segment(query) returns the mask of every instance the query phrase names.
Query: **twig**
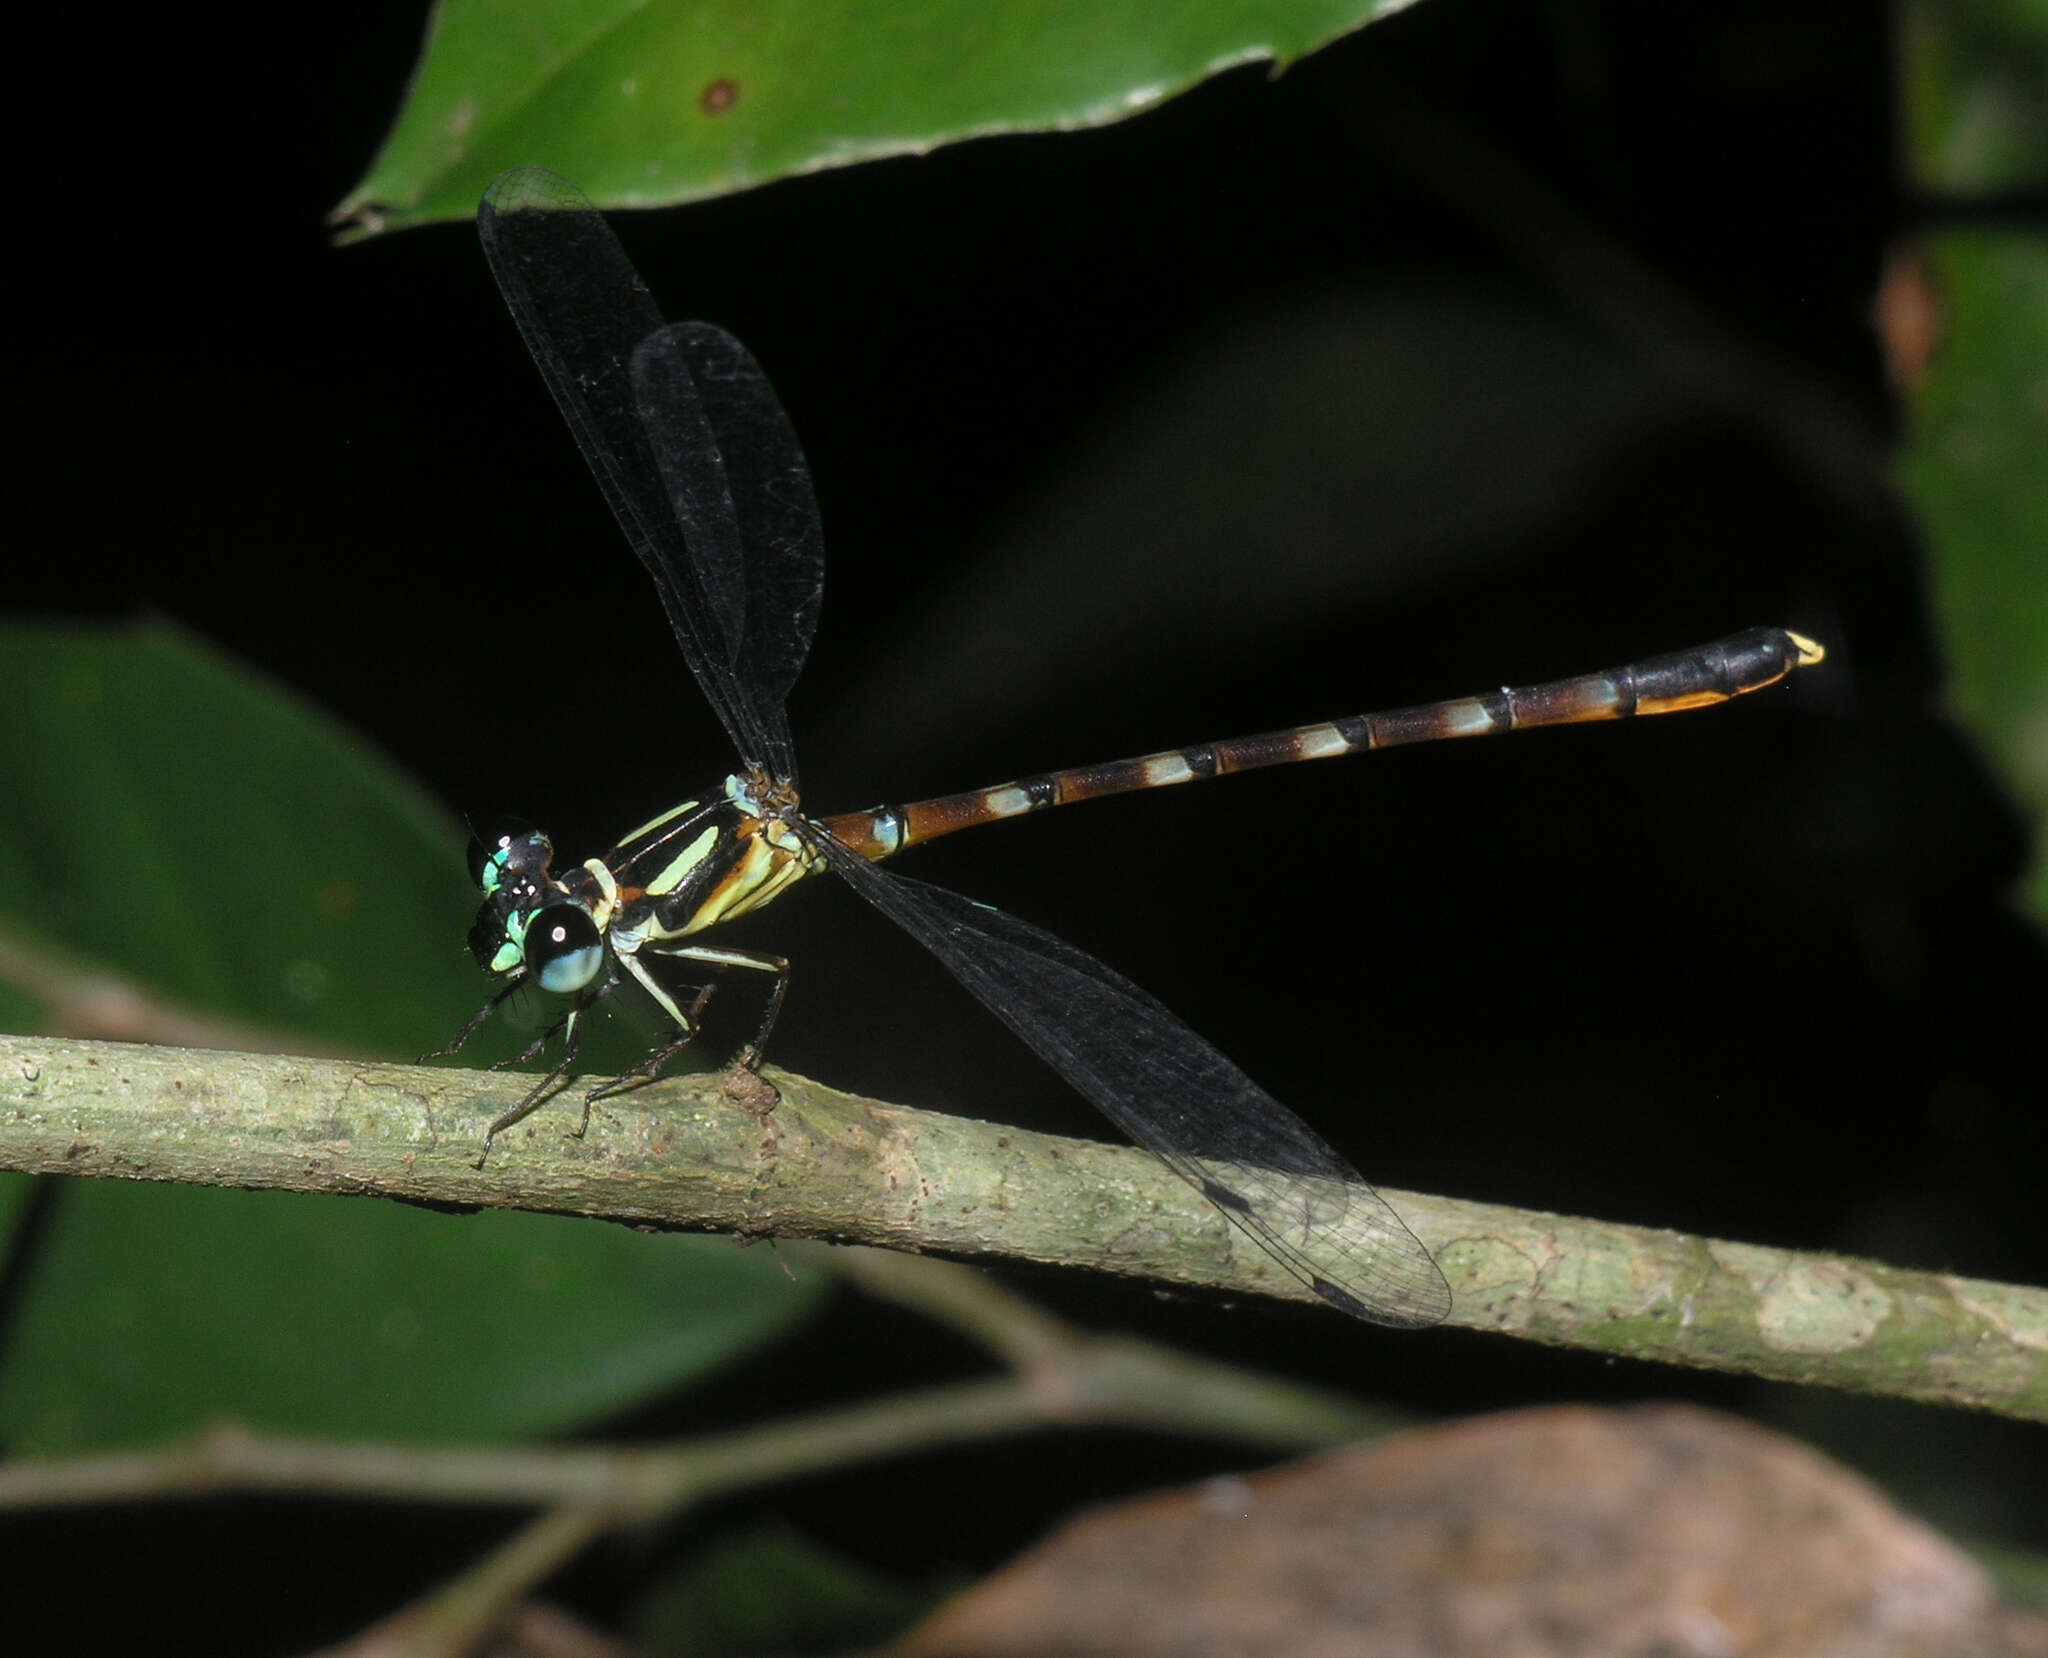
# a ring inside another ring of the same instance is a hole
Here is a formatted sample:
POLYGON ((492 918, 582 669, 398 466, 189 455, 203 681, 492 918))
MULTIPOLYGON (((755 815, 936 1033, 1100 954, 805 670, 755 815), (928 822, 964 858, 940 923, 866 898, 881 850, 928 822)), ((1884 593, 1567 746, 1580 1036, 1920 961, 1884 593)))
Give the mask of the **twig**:
MULTIPOLYGON (((415 1067, 0 1037, 0 1168, 535 1209, 673 1227, 880 1244, 891 1248, 1064 1264, 1224 1292, 1306 1298, 1306 1292, 1231 1231, 1194 1192, 1142 1153, 879 1104, 775 1071, 781 1102, 765 1119, 732 1107, 715 1077, 669 1081, 602 1104, 582 1141, 567 1136, 568 1111, 543 1111, 501 1141, 486 1171, 472 1166, 485 1126, 522 1088, 516 1077, 415 1067)), ((2048 1419, 2048 1291, 1416 1194, 1385 1194, 1442 1264, 1457 1297, 1451 1323, 1606 1353, 2048 1419)))
POLYGON ((1026 1372, 920 1390, 668 1445, 645 1446, 423 1446, 305 1440, 223 1425, 161 1450, 0 1462, 0 1509, 54 1508, 238 1494, 366 1497, 454 1504, 511 1504, 600 1514, 605 1525, 644 1523, 729 1492, 890 1456, 1057 1426, 1136 1426, 1237 1440, 1264 1449, 1297 1450, 1351 1439, 1388 1426, 1385 1417, 1318 1391, 1125 1338, 1076 1339, 1064 1360, 1026 1372))
POLYGON ((612 1525, 612 1517, 595 1508, 568 1506, 541 1515, 462 1572, 318 1658, 451 1658, 474 1651, 506 1621, 525 1597, 612 1525))
MULTIPOLYGON (((661 1447, 429 1447, 328 1443, 272 1436, 227 1425, 160 1451, 0 1464, 0 1509, 54 1507, 248 1492, 533 1505, 543 1512, 470 1567, 328 1653, 325 1658, 446 1658, 475 1650, 516 1605, 597 1536, 618 1526, 644 1524, 733 1490, 956 1442, 985 1440, 1052 1424, 1143 1426, 1237 1439, 1263 1447, 1295 1450, 1348 1440, 1387 1425, 1377 1414, 1322 1393, 1126 1338, 1089 1338, 997 1290, 972 1320, 985 1333, 1023 1318, 1041 1336, 1032 1368, 1012 1376, 925 1390, 661 1447)), ((972 1274, 940 1263, 899 1258, 881 1271, 899 1302, 958 1309, 972 1274)), ((872 1279, 879 1263, 833 1263, 872 1279)))

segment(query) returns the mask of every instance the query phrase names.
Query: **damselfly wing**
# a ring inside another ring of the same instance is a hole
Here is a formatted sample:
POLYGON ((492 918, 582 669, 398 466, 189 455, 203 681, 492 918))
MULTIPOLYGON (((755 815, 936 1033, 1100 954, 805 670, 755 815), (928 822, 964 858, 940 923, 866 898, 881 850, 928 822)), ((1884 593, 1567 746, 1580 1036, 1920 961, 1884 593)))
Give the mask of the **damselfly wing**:
POLYGON ((567 996, 561 1061, 490 1129, 490 1138, 530 1114, 574 1063, 586 1013, 624 982, 638 982, 673 1019, 675 1035, 633 1071, 591 1090, 585 1104, 651 1075, 695 1035, 708 986, 685 1006, 647 966, 655 958, 773 973, 762 1028, 741 1063, 756 1065, 788 982, 786 961, 703 942, 706 931, 828 868, 930 950, 954 976, 1132 1139, 1194 1185, 1233 1224, 1318 1297, 1363 1320, 1424 1328, 1447 1316, 1452 1292, 1429 1252, 1381 1196, 1312 1129, 1137 985, 1058 937, 990 906, 877 867, 879 861, 936 836, 1084 799, 1408 743, 1704 707, 1772 684, 1823 654, 1802 635, 1767 627, 1598 674, 1054 772, 938 799, 815 820, 802 811, 785 699, 803 664, 818 619, 824 562, 819 517, 802 449, 763 372, 737 340, 706 322, 667 323, 600 213, 567 181, 531 167, 501 176, 480 206, 479 235, 512 314, 627 537, 651 575, 686 661, 740 756, 737 772, 628 835, 606 855, 558 873, 545 835, 512 831, 479 848, 474 867, 485 894, 471 948, 504 987, 444 1052, 452 1052, 518 987, 532 983, 567 996))

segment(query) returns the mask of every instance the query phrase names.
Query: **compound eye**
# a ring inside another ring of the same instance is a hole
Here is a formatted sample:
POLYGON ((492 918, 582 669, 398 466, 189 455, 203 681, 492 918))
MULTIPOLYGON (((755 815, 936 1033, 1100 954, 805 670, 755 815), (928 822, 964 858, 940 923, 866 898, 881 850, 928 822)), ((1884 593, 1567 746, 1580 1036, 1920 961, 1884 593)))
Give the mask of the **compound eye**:
POLYGON ((536 981, 549 992, 572 994, 587 988, 598 976, 604 961, 603 943, 595 923, 586 911, 574 904, 561 903, 544 906, 528 922, 524 937, 524 961, 536 981))
POLYGON ((505 819, 474 835, 469 845, 468 860, 472 879, 488 897, 504 889, 538 892, 546 885, 553 849, 548 837, 522 820, 505 819))
POLYGON ((480 968, 496 976, 516 971, 523 961, 523 948, 520 936, 514 929, 510 913, 502 901, 493 898, 482 906, 468 934, 468 948, 480 968))

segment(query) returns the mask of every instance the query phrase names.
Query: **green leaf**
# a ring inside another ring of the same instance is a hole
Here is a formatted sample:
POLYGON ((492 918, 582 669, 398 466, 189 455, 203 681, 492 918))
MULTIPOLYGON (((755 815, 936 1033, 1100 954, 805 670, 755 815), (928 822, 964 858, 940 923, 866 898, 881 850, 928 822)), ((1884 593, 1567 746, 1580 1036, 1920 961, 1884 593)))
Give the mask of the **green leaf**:
POLYGON ((51 1452, 160 1439, 224 1415, 273 1430, 410 1440, 503 1438, 578 1426, 667 1390, 765 1342, 815 1304, 818 1276, 793 1281, 769 1249, 744 1250, 728 1239, 643 1234, 599 1222, 497 1211, 452 1217, 392 1203, 83 1181, 71 1187, 14 1332, 0 1386, 0 1431, 15 1450, 51 1452))
MULTIPOLYGON (((1909 387, 1910 434, 1899 475, 1925 526, 1930 552, 1931 596, 1950 671, 1950 708, 2033 821, 2036 861, 2024 881, 2020 902, 2038 922, 2048 918, 2048 690, 2048 585, 2041 580, 2042 548, 2048 541, 2048 467, 2042 459, 2048 373, 2048 254, 2033 226, 1941 230, 1925 239, 1924 259, 1940 336, 1926 375, 1909 387)), ((1975 194, 2027 186, 2048 178, 2048 110, 2038 92, 2048 69, 2048 11, 2008 0, 1971 0, 1965 4, 1914 8, 1905 34, 1911 173, 1931 193, 1975 194)))
POLYGON ((387 1055, 418 1051, 422 1032, 454 1028, 478 1004, 476 976, 457 946, 475 906, 460 854, 462 832, 394 769, 338 727, 170 627, 11 629, 0 636, 0 769, 29 781, 0 826, 0 923, 125 973, 196 1008, 387 1055))
MULTIPOLYGON (((194 1427, 223 1412, 282 1430, 397 1436, 499 1437, 581 1424, 669 1388, 765 1341, 814 1304, 819 1284, 792 1285, 767 1251, 742 1254, 726 1241, 646 1236, 593 1222, 506 1213, 457 1218, 381 1203, 81 1181, 71 1188, 33 1266, 0 1369, 0 1429, 18 1448, 52 1449, 134 1441, 194 1427)), ((457 1026, 487 991, 459 942, 474 908, 456 827, 388 764, 324 717, 171 629, 0 629, 0 769, 23 780, 0 827, 0 925, 215 1016, 289 1032, 351 1052, 406 1055, 457 1026)), ((20 1201, 20 1183, 8 1181, 0 1220, 20 1201)))
POLYGON ((2039 187, 2048 150, 2048 102, 2041 93, 2048 80, 2048 14, 2036 0, 1924 0, 1908 9, 1905 20, 1903 66, 1907 95, 1908 168, 1916 182, 1940 188, 1979 191, 2039 187))
POLYGON ((839 1651, 884 1640, 930 1609, 945 1591, 909 1589, 890 1583, 786 1530, 764 1529, 733 1539, 703 1553, 686 1568, 669 1576, 645 1598, 632 1617, 636 1646, 661 1658, 698 1658, 760 1652, 839 1651))
POLYGON ((333 215, 358 234, 471 215, 484 188, 504 168, 536 162, 571 176, 600 205, 661 206, 747 188, 781 177, 987 135, 1103 125, 1157 104, 1225 68, 1266 59, 1281 65, 1408 2, 1404 0, 1237 0, 1233 3, 1046 5, 1037 0, 899 0, 878 5, 857 0, 703 0, 442 0, 403 111, 372 169, 333 215))
POLYGON ((0 1173, 0 1263, 6 1263, 16 1242, 16 1233, 25 1216, 34 1184, 30 1177, 14 1173, 0 1173))
POLYGON ((1934 612, 1947 648, 1950 708, 2035 823, 2036 861, 2025 879, 2021 902, 2038 921, 2048 922, 2048 866, 2038 850, 2048 846, 2048 585, 2041 576, 2048 526, 2048 461, 2044 461, 2042 388, 2048 385, 2048 250, 2032 235, 1951 231, 1929 246, 1929 263, 1947 308, 1945 352, 1915 399, 1912 436, 1900 472, 1929 536, 1934 612))

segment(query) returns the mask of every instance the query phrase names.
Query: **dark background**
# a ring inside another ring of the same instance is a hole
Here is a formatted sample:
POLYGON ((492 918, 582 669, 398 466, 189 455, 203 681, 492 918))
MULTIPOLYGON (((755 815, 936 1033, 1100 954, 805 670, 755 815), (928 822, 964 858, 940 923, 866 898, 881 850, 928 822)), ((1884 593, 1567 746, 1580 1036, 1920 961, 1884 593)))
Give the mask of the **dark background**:
MULTIPOLYGON (((1317 766, 1058 814, 931 849, 914 869, 1048 924, 1148 985, 1384 1184, 2040 1283, 2038 1084, 2021 1050, 2048 988, 2039 942, 2001 902, 2026 853, 2021 826, 1943 722, 1914 527, 1880 482, 1897 420, 1867 316, 1900 206, 1886 17, 1853 4, 1634 7, 1435 0, 1288 70, 1237 70, 1140 119, 1093 134, 981 142, 619 224, 665 309, 732 327, 769 368, 810 451, 832 546, 822 636, 792 706, 812 808, 834 811, 1111 755, 1583 670, 1772 621, 1822 638, 1829 665, 1788 688, 1714 714, 1317 766)), ((172 617, 354 724, 458 811, 522 810, 580 857, 725 766, 725 748, 460 225, 335 251, 320 220, 367 166, 417 49, 418 11, 308 13, 288 44, 256 10, 138 23, 116 43, 51 37, 46 63, 96 62, 89 135, 17 151, 19 264, 8 608, 25 615, 172 617)), ((2048 1544, 2041 1440, 2006 1424, 1561 1353, 1457 1331, 1398 1337, 1304 1310, 1162 1302, 1137 1288, 1019 1272, 1009 1277, 1064 1310, 1444 1415, 1561 1399, 1696 1398, 1816 1437, 1957 1531, 2048 1544)), ((503 1534, 506 1517, 293 1503, 40 1518, 22 1548, 93 1647, 210 1620, 215 1651, 339 1637, 503 1534), (234 1608, 197 1562, 235 1561, 234 1608)), ((1104 1435, 981 1449, 762 1492, 640 1544, 598 1550, 556 1589, 606 1620, 670 1547, 783 1518, 869 1566, 910 1578, 988 1568, 1080 1502, 1246 1462, 1211 1446, 1104 1435)), ((748 929, 799 964, 775 1058, 883 1097, 1093 1136, 1107 1130, 905 941, 821 882, 748 929)), ((969 1371, 976 1361, 909 1321, 849 1300, 794 1345, 619 1431, 679 1432, 969 1371)))

